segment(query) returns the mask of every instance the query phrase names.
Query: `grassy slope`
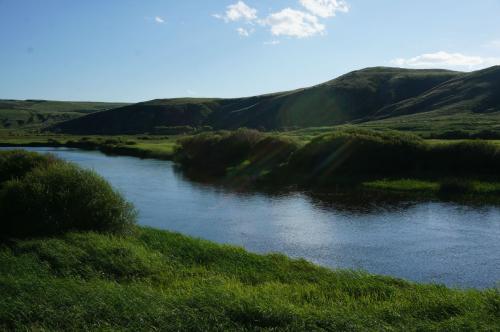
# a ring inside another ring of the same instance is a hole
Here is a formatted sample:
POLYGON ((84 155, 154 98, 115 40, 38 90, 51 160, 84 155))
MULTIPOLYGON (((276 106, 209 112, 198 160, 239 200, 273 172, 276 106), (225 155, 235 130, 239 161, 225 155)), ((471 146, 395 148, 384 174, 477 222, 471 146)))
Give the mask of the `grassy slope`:
POLYGON ((458 113, 449 113, 442 111, 427 112, 391 118, 359 124, 360 127, 377 130, 385 130, 389 129, 394 130, 411 132, 426 137, 445 135, 448 133, 458 133, 454 135, 464 138, 468 135, 480 133, 486 131, 495 133, 495 137, 500 137, 500 111, 489 113, 476 113, 469 111, 465 111, 458 113))
POLYGON ((239 248, 224 246, 171 233, 147 229, 138 229, 137 234, 124 238, 88 233, 36 240, 16 241, 0 248, 0 329, 11 330, 168 330, 332 330, 366 331, 383 330, 457 331, 462 330, 491 331, 500 329, 500 295, 498 291, 451 290, 440 286, 418 285, 387 277, 373 276, 359 272, 333 271, 315 266, 304 261, 294 261, 280 255, 261 256, 249 253, 239 248))
POLYGON ((339 124, 372 116, 382 107, 416 96, 448 80, 461 75, 461 73, 439 70, 413 70, 377 67, 353 72, 326 83, 305 89, 253 97, 233 99, 180 99, 158 100, 132 105, 119 109, 92 115, 58 125, 53 129, 69 133, 84 134, 130 134, 152 132, 156 126, 196 126, 207 125, 217 128, 235 129, 241 127, 274 129, 299 126, 304 127, 339 124))
POLYGON ((0 128, 15 129, 23 128, 30 129, 35 129, 43 126, 47 126, 59 122, 73 119, 88 114, 99 111, 107 110, 126 105, 123 103, 109 103, 87 102, 67 102, 55 101, 33 100, 19 101, 21 100, 0 100, 0 128))
POLYGON ((420 95, 383 108, 377 112, 377 116, 384 117, 392 117, 396 116, 414 114, 422 112, 439 112, 443 114, 454 114, 464 112, 470 112, 482 114, 495 113, 500 112, 500 96, 498 92, 500 88, 500 66, 495 66, 490 68, 458 76, 420 95))
POLYGON ((460 131, 471 133, 484 130, 500 133, 500 81, 500 65, 483 70, 460 76, 449 81, 421 95, 381 109, 378 113, 379 121, 373 121, 363 125, 369 128, 388 128, 409 131, 424 134, 460 131))

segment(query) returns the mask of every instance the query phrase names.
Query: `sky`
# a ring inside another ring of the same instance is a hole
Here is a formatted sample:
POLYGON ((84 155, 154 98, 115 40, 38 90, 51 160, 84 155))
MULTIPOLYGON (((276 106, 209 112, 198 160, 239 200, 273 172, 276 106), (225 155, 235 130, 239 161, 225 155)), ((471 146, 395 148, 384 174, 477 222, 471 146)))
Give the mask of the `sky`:
POLYGON ((282 91, 319 84, 354 70, 375 66, 389 66, 413 68, 440 68, 469 71, 500 64, 500 0, 479 0, 475 1, 437 0, 404 1, 392 0, 170 0, 0 0, 0 99, 32 99, 135 102, 161 98, 188 97, 240 97, 282 91))

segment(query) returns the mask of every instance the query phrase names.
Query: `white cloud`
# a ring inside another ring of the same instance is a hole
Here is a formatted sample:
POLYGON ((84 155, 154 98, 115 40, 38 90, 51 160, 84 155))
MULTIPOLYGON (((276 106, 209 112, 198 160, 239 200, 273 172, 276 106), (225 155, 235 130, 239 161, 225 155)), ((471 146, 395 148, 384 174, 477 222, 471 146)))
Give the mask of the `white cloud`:
POLYGON ((239 35, 243 37, 248 37, 255 31, 252 27, 252 29, 248 29, 240 27, 236 29, 239 35))
POLYGON ((248 6, 245 2, 239 1, 236 3, 228 6, 224 15, 218 14, 212 15, 218 19, 222 19, 227 22, 244 20, 245 21, 250 22, 257 19, 257 10, 248 6))
POLYGON ((289 8, 287 8, 272 14, 268 18, 263 21, 263 24, 270 26, 271 33, 276 36, 287 36, 301 38, 310 37, 315 35, 324 33, 325 29, 325 25, 321 24, 316 16, 300 11, 289 8))
MULTIPOLYGON (((241 0, 228 6, 223 14, 215 14, 212 16, 227 23, 234 22, 242 22, 255 27, 267 27, 273 36, 285 36, 299 38, 303 38, 325 34, 326 28, 321 19, 333 17, 339 12, 349 12, 349 6, 345 0, 298 0, 305 10, 300 10, 289 8, 285 8, 276 12, 272 12, 265 18, 259 18, 257 9, 251 7, 241 0)), ((247 37, 251 35, 255 30, 242 27, 235 29, 240 36, 247 37)))
POLYGON ((428 68, 458 68, 471 70, 489 67, 495 65, 500 65, 500 58, 475 56, 466 55, 459 53, 451 53, 440 51, 440 52, 424 54, 411 58, 400 58, 392 60, 391 63, 398 66, 403 67, 428 68))
POLYGON ((341 0, 300 0, 300 3, 310 12, 315 15, 324 18, 336 16, 336 12, 342 12, 347 13, 349 10, 349 6, 345 1, 341 0))
POLYGON ((160 24, 166 23, 165 22, 165 21, 162 17, 158 16, 157 16, 154 18, 155 22, 156 22, 160 24))

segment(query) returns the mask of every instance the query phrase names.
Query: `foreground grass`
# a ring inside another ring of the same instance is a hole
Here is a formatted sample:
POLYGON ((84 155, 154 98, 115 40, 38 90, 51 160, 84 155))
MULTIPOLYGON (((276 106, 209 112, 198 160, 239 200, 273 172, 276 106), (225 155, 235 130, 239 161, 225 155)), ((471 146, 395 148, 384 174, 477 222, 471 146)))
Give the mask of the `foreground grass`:
POLYGON ((452 290, 442 286, 418 285, 395 279, 347 271, 333 271, 315 266, 302 260, 295 261, 280 255, 259 256, 235 247, 219 245, 167 232, 140 228, 130 237, 121 237, 91 233, 74 233, 55 238, 15 241, 0 247, 0 330, 170 330, 300 330, 367 331, 382 330, 459 331, 474 330, 491 331, 500 329, 500 295, 498 291, 452 290))

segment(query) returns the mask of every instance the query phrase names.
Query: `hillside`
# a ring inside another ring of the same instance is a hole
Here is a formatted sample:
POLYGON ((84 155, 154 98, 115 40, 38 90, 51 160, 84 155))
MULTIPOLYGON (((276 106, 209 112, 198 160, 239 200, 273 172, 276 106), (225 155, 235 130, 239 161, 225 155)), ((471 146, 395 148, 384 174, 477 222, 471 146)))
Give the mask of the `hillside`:
POLYGON ((121 108, 89 115, 75 120, 71 120, 54 126, 52 130, 60 132, 78 134, 132 134, 152 132, 159 127, 192 126, 210 126, 216 129, 232 129, 242 127, 270 129, 279 129, 295 127, 310 127, 341 124, 372 117, 382 108, 420 95, 439 85, 452 79, 460 77, 461 73, 442 70, 415 70, 378 67, 352 72, 333 80, 313 87, 280 93, 245 98, 227 99, 175 99, 157 100, 126 106, 121 108))
POLYGON ((438 112, 441 114, 453 114, 465 112, 471 112, 479 114, 484 114, 500 112, 500 66, 497 66, 456 77, 422 94, 385 107, 380 109, 375 116, 380 118, 414 114, 425 112, 438 112))
POLYGON ((456 137, 465 138, 468 134, 472 135, 480 133, 481 138, 500 138, 500 65, 483 70, 460 76, 442 84, 430 90, 423 94, 383 108, 373 117, 369 118, 370 121, 362 125, 368 128, 388 128, 398 130, 405 130, 423 134, 438 133, 442 136, 451 138, 456 137))
POLYGON ((48 101, 44 100, 0 100, 0 129, 34 129, 47 126, 52 124, 77 118, 87 114, 99 111, 107 110, 126 105, 122 103, 75 102, 48 101))

